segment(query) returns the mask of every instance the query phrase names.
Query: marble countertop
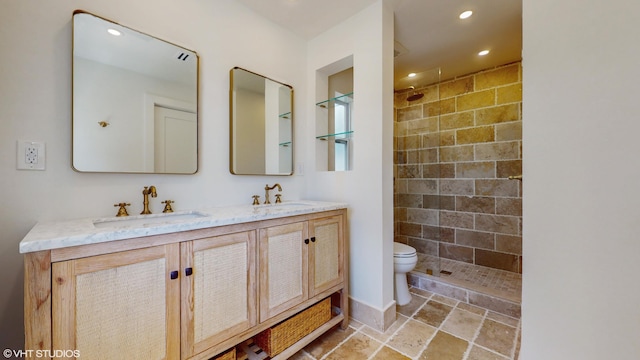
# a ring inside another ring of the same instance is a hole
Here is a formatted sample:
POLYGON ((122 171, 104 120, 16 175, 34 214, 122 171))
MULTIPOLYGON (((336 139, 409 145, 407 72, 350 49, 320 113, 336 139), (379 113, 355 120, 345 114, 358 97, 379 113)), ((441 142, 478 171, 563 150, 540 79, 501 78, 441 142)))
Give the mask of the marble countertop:
POLYGON ((271 219, 347 208, 347 204, 343 203, 300 200, 285 202, 278 204, 253 206, 249 205, 220 207, 176 212, 168 214, 157 214, 107 218, 88 218, 66 221, 38 222, 20 242, 19 253, 25 253, 119 240, 140 237, 193 230, 226 225, 271 219))

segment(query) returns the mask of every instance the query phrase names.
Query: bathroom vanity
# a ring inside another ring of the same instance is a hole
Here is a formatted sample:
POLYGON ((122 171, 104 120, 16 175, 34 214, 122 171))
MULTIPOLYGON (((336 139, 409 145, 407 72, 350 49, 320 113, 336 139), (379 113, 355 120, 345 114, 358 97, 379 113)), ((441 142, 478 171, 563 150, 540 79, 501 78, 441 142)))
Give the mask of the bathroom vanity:
POLYGON ((65 357, 74 350, 83 359, 209 359, 243 342, 327 298, 331 299, 332 315, 330 320, 275 357, 285 359, 337 324, 347 327, 348 316, 347 273, 346 204, 303 201, 269 205, 217 208, 168 214, 42 223, 38 223, 20 243, 20 251, 25 257, 25 349, 34 350, 65 351, 65 357))

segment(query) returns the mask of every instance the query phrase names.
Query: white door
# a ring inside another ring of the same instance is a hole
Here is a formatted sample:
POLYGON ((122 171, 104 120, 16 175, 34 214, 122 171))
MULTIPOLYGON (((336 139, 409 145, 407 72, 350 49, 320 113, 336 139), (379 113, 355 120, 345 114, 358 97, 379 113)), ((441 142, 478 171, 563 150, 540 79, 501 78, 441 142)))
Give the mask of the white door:
POLYGON ((154 160, 155 172, 174 173, 195 173, 197 169, 197 117, 195 113, 167 108, 155 105, 154 110, 154 123, 155 135, 154 160))

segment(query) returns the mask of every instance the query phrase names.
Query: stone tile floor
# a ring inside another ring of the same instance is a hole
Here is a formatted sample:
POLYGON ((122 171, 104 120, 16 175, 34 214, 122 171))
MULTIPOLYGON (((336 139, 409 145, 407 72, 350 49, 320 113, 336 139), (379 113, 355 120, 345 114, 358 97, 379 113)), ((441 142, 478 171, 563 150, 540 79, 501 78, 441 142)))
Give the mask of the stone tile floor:
POLYGON ((460 360, 514 360, 518 357, 520 342, 520 320, 513 318, 443 296, 412 287, 413 298, 410 304, 397 307, 397 320, 384 334, 354 320, 346 330, 335 328, 324 334, 291 358, 297 360, 339 359, 343 360, 380 359, 384 360, 407 359, 460 360))

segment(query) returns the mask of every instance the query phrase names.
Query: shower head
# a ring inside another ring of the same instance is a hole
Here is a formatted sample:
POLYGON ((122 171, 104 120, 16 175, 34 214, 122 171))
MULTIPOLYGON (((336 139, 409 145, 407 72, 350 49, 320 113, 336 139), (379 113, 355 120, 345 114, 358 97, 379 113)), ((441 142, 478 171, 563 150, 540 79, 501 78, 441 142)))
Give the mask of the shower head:
MULTIPOLYGON (((408 96, 406 100, 410 102, 413 101, 421 99, 424 95, 423 93, 419 92, 417 93, 414 91, 412 95, 408 96)), ((415 87, 413 86, 411 86, 407 89, 411 90, 415 90, 415 87)))

